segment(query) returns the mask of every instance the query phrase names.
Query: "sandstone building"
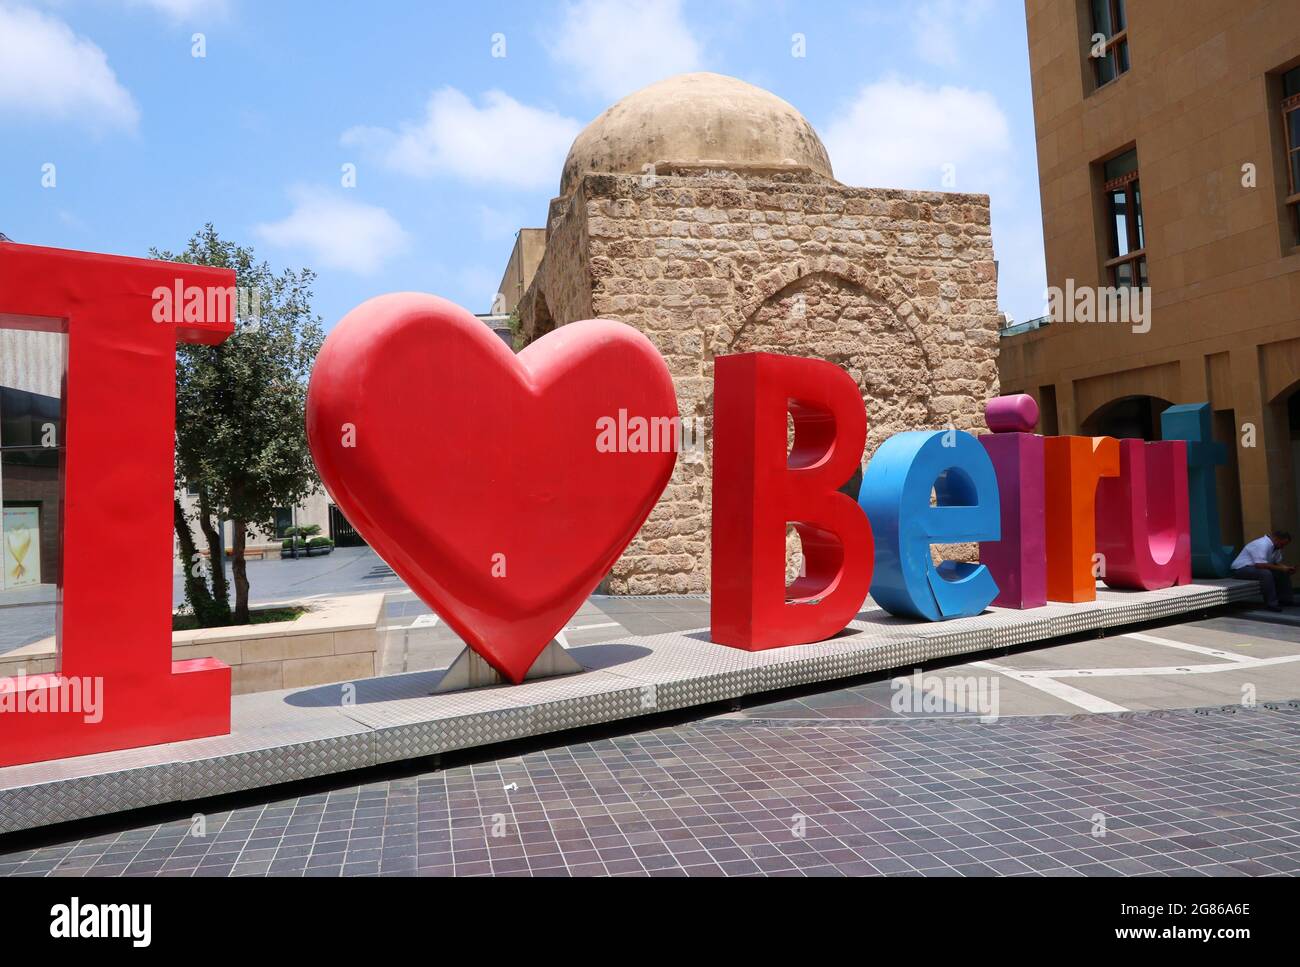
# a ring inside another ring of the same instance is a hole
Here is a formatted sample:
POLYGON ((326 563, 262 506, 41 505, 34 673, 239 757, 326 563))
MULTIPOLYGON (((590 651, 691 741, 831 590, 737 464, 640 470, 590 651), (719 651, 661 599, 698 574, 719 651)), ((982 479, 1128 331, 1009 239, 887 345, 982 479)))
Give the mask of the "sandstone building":
POLYGON ((1148 282, 1153 306, 1144 324, 1060 321, 1003 339, 999 372, 1004 390, 1038 397, 1045 431, 1159 438, 1159 414, 1171 403, 1211 402, 1216 438, 1226 445, 1230 463, 1218 472, 1223 539, 1239 545, 1275 525, 1296 529, 1300 467, 1300 9, 1295 0, 1144 0, 1140 3, 1117 0, 1029 0, 1027 14, 1048 281, 1060 290, 1148 282))
POLYGON ((706 592, 709 578, 711 391, 715 355, 760 350, 826 359, 846 369, 858 382, 869 416, 868 456, 885 437, 908 428, 981 429, 983 402, 999 392, 997 283, 987 196, 850 187, 836 182, 828 155, 814 129, 792 106, 768 92, 720 74, 686 74, 653 84, 613 105, 577 136, 563 168, 559 195, 551 202, 539 260, 518 246, 535 246, 539 237, 525 229, 506 273, 524 291, 501 293, 516 315, 517 341, 521 346, 566 323, 595 316, 622 321, 642 331, 657 345, 673 373, 682 417, 699 419, 705 444, 698 460, 684 454, 661 502, 605 583, 613 593, 706 592))

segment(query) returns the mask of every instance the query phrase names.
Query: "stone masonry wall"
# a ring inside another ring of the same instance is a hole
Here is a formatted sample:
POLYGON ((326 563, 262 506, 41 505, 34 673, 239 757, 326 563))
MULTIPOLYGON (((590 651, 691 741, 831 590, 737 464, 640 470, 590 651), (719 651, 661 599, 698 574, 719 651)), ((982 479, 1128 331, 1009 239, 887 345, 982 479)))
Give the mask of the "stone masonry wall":
POLYGON ((590 314, 632 324, 655 342, 674 375, 681 415, 701 418, 706 436, 703 459, 681 459, 660 503, 610 575, 609 588, 615 593, 696 593, 708 590, 713 360, 717 354, 764 351, 826 359, 846 369, 857 381, 867 408, 869 433, 864 462, 886 436, 912 428, 982 430, 983 401, 998 394, 996 284, 987 196, 852 188, 805 173, 672 172, 647 182, 639 175, 587 175, 567 213, 556 222, 523 319, 526 333, 535 323, 533 307, 543 294, 558 325, 575 319, 556 312, 552 291, 572 290, 575 275, 585 274, 590 290, 590 314), (571 249, 575 236, 585 236, 585 252, 571 249))
POLYGON ((533 280, 518 307, 524 342, 539 338, 555 326, 593 317, 591 276, 588 264, 587 205, 584 190, 580 187, 551 221, 552 229, 547 241, 545 252, 533 280))

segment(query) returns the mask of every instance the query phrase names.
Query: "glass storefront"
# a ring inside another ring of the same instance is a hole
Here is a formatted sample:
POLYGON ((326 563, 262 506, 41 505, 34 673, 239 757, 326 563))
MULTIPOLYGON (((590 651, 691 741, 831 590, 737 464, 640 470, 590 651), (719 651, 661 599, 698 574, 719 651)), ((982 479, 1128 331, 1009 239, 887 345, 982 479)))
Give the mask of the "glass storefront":
POLYGON ((0 329, 0 562, 0 660, 8 652, 55 636, 55 614, 61 582, 64 433, 63 395, 64 337, 57 334, 0 329))

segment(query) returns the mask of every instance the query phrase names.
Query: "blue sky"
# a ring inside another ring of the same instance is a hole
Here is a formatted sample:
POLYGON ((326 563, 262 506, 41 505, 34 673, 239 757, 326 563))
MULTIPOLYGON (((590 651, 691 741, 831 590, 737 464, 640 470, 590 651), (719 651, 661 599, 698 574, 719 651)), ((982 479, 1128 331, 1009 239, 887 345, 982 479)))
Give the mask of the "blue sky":
POLYGON ((21 242, 134 255, 153 247, 177 249, 207 220, 225 237, 251 245, 274 266, 310 266, 318 272, 315 305, 327 327, 372 294, 408 289, 435 292, 480 313, 489 308, 518 227, 542 225, 572 136, 616 98, 674 72, 711 69, 768 88, 801 110, 826 141, 838 179, 857 186, 942 188, 990 193, 1002 308, 1020 322, 1043 312, 1045 279, 1023 6, 1018 0, 939 0, 801 3, 766 0, 580 0, 454 3, 376 1, 370 4, 239 0, 0 0, 0 231, 21 242), (356 187, 343 187, 343 165, 355 165, 356 187))

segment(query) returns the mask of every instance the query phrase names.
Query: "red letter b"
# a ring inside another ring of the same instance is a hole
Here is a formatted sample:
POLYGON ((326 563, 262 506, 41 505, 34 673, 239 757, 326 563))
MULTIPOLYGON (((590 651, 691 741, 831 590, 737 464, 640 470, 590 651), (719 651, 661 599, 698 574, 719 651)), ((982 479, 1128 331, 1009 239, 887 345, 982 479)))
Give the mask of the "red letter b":
POLYGON ((715 361, 712 519, 711 638, 715 642, 751 651, 823 640, 843 629, 862 607, 870 587, 874 549, 869 520, 853 499, 837 491, 858 468, 866 437, 866 414, 855 382, 842 368, 824 361, 761 353, 717 357, 715 361), (806 568, 790 587, 785 584, 786 523, 793 523, 801 539, 806 568), (794 445, 787 458, 787 412, 794 422, 794 445))

